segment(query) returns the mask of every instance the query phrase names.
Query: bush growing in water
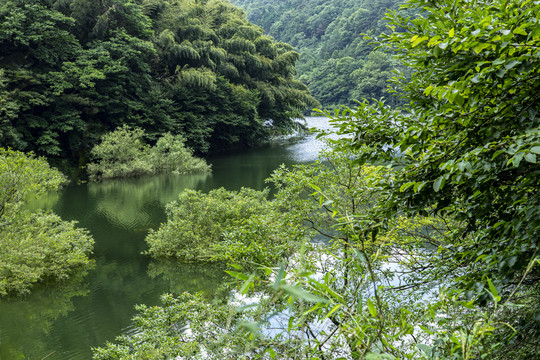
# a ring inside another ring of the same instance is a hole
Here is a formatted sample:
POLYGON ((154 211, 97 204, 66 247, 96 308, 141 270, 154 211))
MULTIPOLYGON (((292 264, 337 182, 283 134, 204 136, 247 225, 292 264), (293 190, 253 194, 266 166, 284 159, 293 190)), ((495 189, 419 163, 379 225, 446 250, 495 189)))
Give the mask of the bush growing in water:
POLYGON ((306 231, 303 227, 292 223, 286 217, 281 215, 267 198, 269 190, 261 191, 245 188, 237 192, 219 188, 205 194, 199 191, 187 190, 180 194, 178 201, 167 205, 167 213, 168 221, 156 231, 150 233, 146 239, 149 247, 148 253, 155 257, 171 257, 191 261, 228 261, 232 259, 241 263, 254 262, 261 264, 272 264, 293 251, 295 246, 306 231))
POLYGON ((96 162, 90 163, 87 168, 90 180, 95 181, 123 177, 129 177, 166 172, 189 173, 210 171, 210 166, 202 159, 193 156, 193 152, 184 145, 184 138, 179 135, 174 136, 168 133, 159 138, 155 146, 151 147, 143 141, 145 134, 144 130, 137 128, 133 129, 125 125, 105 135, 100 143, 91 150, 90 155, 96 162))
POLYGON ((8 294, 28 292, 32 284, 43 280, 67 278, 74 268, 88 265, 90 261, 87 256, 91 253, 93 240, 86 230, 75 228, 75 222, 64 222, 55 214, 41 212, 33 213, 21 209, 24 201, 30 195, 37 195, 59 188, 66 180, 59 171, 50 167, 45 160, 19 152, 0 148, 0 296, 8 294))

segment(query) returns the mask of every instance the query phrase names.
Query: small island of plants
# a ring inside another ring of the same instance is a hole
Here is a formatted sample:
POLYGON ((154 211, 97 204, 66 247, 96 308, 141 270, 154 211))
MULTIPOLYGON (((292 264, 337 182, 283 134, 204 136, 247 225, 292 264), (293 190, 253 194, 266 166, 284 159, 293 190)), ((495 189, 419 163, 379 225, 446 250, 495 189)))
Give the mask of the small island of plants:
POLYGON ((184 138, 180 135, 165 134, 159 138, 154 146, 147 145, 144 141, 145 131, 138 128, 133 129, 125 125, 103 136, 101 142, 94 146, 90 153, 94 161, 87 165, 87 170, 90 180, 95 181, 123 177, 130 177, 144 175, 151 175, 159 173, 175 173, 182 174, 202 172, 207 172, 211 169, 204 159, 194 157, 192 150, 186 147, 184 138))

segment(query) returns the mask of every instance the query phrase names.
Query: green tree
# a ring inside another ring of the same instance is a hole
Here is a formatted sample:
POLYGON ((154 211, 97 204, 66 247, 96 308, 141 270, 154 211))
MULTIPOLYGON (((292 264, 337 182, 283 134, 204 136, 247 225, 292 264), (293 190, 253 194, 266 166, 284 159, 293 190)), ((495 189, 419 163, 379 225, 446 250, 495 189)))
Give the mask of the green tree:
MULTIPOLYGON (((450 2, 410 1, 408 6, 422 6, 426 11, 422 16, 413 19, 394 13, 387 16, 394 29, 402 29, 382 38, 383 45, 397 51, 401 60, 414 70, 411 80, 400 79, 399 84, 404 90, 409 101, 403 113, 392 112, 381 104, 374 106, 362 105, 334 118, 343 133, 353 136, 342 142, 345 147, 370 147, 357 161, 381 164, 393 170, 393 179, 384 183, 381 192, 384 200, 375 215, 358 224, 357 231, 375 235, 379 228, 396 213, 405 213, 411 216, 426 214, 443 214, 464 223, 452 232, 449 241, 439 244, 431 259, 416 269, 437 279, 446 278, 449 286, 477 306, 502 299, 516 302, 521 308, 508 307, 491 312, 492 318, 507 321, 517 330, 516 338, 511 330, 499 328, 494 339, 510 345, 495 356, 504 358, 537 356, 537 348, 525 344, 539 335, 538 321, 534 319, 534 303, 538 301, 538 243, 539 225, 538 166, 536 158, 540 151, 539 144, 538 90, 540 86, 538 52, 540 34, 536 18, 538 3, 529 1, 476 1, 450 2), (489 278, 489 291, 485 290, 489 278)), ((491 354, 487 348, 475 347, 477 353, 491 354)), ((475 356, 464 351, 460 354, 465 358, 475 356)), ((445 340, 440 338, 439 349, 444 349, 445 340)))
POLYGON ((147 14, 153 19, 156 35, 155 42, 160 62, 156 69, 158 78, 163 80, 164 92, 178 110, 174 115, 178 128, 184 133, 189 145, 198 150, 216 150, 228 147, 246 147, 256 143, 269 134, 268 129, 264 125, 268 119, 276 130, 289 131, 294 125, 293 119, 302 116, 302 112, 318 103, 309 95, 306 86, 294 79, 295 66, 298 56, 289 45, 275 42, 259 28, 249 23, 241 10, 223 1, 197 2, 186 1, 174 2, 148 2, 144 4, 147 14))
POLYGON ((0 144, 21 150, 32 151, 49 156, 66 157, 76 157, 94 144, 103 132, 110 131, 123 122, 145 126, 150 130, 156 129, 156 122, 170 129, 167 116, 162 115, 165 105, 154 92, 147 90, 151 87, 149 62, 155 53, 151 43, 135 36, 149 36, 152 32, 147 19, 139 24, 145 31, 133 31, 134 35, 128 33, 129 26, 109 20, 104 22, 110 25, 117 24, 114 30, 107 30, 108 37, 87 44, 83 47, 75 35, 79 24, 71 18, 54 9, 48 1, 31 1, 8 0, 0 9, 2 28, 0 32, 2 69, 2 119, 3 123, 0 144), (153 103, 163 104, 158 110, 153 103))
POLYGON ((323 230, 327 221, 335 232, 326 232, 338 246, 321 247, 315 257, 305 250, 298 251, 299 262, 265 270, 273 277, 238 276, 242 295, 261 288, 258 315, 245 307, 244 320, 258 322, 250 327, 251 338, 237 353, 208 353, 223 357, 263 357, 373 359, 413 358, 417 359, 538 358, 537 340, 540 329, 538 317, 540 259, 537 250, 540 231, 537 156, 540 152, 538 101, 540 83, 538 50, 540 39, 537 1, 478 0, 444 1, 410 0, 408 6, 424 8, 423 14, 415 19, 392 12, 387 17, 395 32, 382 37, 382 45, 397 51, 402 61, 414 70, 410 80, 403 77, 396 83, 403 90, 408 105, 392 110, 383 103, 360 103, 356 108, 329 115, 341 138, 333 141, 333 151, 343 156, 342 165, 335 158, 328 163, 330 172, 319 168, 280 173, 276 178, 283 184, 277 195, 290 199, 289 206, 323 230), (274 322, 270 321, 285 313, 284 324, 276 337, 274 322), (306 207, 301 199, 317 202, 306 207), (367 171, 369 164, 378 166, 376 171, 367 171), (334 170, 333 182, 325 179, 334 170), (326 215, 314 213, 317 208, 326 215))
POLYGON ((426 212, 439 213, 450 212, 468 224, 461 235, 456 236, 454 246, 462 260, 473 265, 469 274, 461 283, 467 290, 486 275, 494 278, 500 288, 510 292, 517 284, 510 279, 520 279, 531 260, 535 259, 540 217, 536 210, 540 200, 537 193, 539 167, 536 161, 539 140, 538 91, 540 85, 538 53, 540 34, 536 19, 537 4, 529 1, 494 1, 487 6, 481 1, 463 3, 410 1, 411 6, 428 6, 428 13, 414 20, 395 14, 389 16, 392 25, 403 29, 384 38, 383 43, 398 51, 402 61, 414 69, 412 80, 399 83, 411 101, 405 109, 412 116, 381 116, 389 113, 382 108, 369 117, 371 110, 361 107, 352 115, 359 121, 343 123, 343 128, 356 134, 353 146, 370 145, 377 150, 363 157, 366 161, 381 162, 393 168, 399 168, 395 182, 388 184, 388 211, 403 209, 412 214, 426 212), (403 156, 391 156, 395 148, 403 156), (451 14, 448 19, 443 13, 451 14), (460 239, 466 239, 462 245, 460 239))
POLYGON ((54 73, 59 70, 62 63, 73 60, 80 48, 76 38, 68 31, 73 24, 73 20, 49 8, 41 1, 10 0, 0 5, 0 56, 1 70, 0 93, 2 99, 0 145, 28 151, 33 150, 46 155, 61 155, 63 147, 62 137, 71 131, 83 128, 78 112, 69 105, 78 99, 55 93, 52 88, 55 83, 54 73))
MULTIPOLYGON (((334 108, 343 105, 354 105, 354 101, 383 95, 387 86, 387 82, 393 75, 387 68, 400 68, 392 60, 390 54, 376 54, 377 62, 381 59, 380 68, 371 64, 368 58, 375 47, 362 35, 371 32, 378 34, 386 31, 386 22, 383 18, 386 11, 396 9, 405 1, 397 0, 360 1, 356 0, 288 0, 281 1, 260 0, 233 0, 232 2, 245 9, 250 20, 264 28, 269 34, 281 41, 291 44, 300 55, 297 65, 299 79, 305 83, 315 98, 321 102, 324 108, 334 108), (351 73, 366 66, 370 66, 352 78, 351 73), (362 88, 358 88, 358 83, 363 83, 362 88)), ((417 11, 413 8, 404 10, 411 16, 416 15, 417 11)))
POLYGON ((40 0, 7 0, 0 7, 0 145, 49 156, 76 159, 84 166, 88 152, 103 135, 125 124, 144 129, 152 144, 163 134, 183 135, 188 146, 200 153, 252 146, 264 140, 273 131, 289 131, 295 126, 294 118, 301 117, 304 110, 317 104, 302 83, 294 79, 295 63, 299 56, 288 45, 276 42, 257 27, 249 23, 241 10, 224 1, 40 0))
POLYGON ((388 80, 395 76, 398 69, 403 69, 398 65, 398 61, 379 51, 374 51, 367 56, 366 60, 362 66, 352 72, 350 77, 356 85, 354 89, 351 93, 351 97, 359 101, 363 99, 378 99, 385 98, 385 103, 394 107, 400 104, 400 99, 392 93, 393 90, 388 80))

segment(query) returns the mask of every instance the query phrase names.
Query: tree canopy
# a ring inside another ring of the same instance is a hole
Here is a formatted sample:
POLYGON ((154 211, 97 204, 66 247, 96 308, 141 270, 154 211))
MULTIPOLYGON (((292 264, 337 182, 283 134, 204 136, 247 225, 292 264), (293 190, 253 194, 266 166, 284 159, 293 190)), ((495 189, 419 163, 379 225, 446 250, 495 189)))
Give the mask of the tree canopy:
POLYGON ((97 2, 89 0, 7 0, 0 7, 0 141, 0 145, 50 156, 75 157, 88 151, 102 135, 124 124, 144 128, 150 141, 167 132, 184 136, 188 145, 198 152, 215 151, 256 144, 272 131, 285 131, 294 126, 293 118, 301 116, 304 110, 317 104, 303 84, 294 78, 297 55, 289 45, 276 42, 258 27, 248 22, 243 12, 226 1, 158 0, 106 0, 97 2))
MULTIPOLYGON (((364 38, 364 34, 370 33, 379 34, 387 31, 384 15, 387 10, 396 10, 404 0, 378 0, 374 1, 342 0, 287 0, 283 1, 261 0, 232 0, 247 11, 249 19, 262 27, 271 35, 277 39, 289 43, 299 52, 298 71, 299 79, 307 84, 311 92, 326 109, 342 105, 353 106, 355 100, 385 97, 389 104, 396 105, 400 103, 399 99, 390 95, 387 81, 394 76, 393 71, 405 69, 392 56, 381 52, 374 52, 374 45, 364 38)), ((414 8, 406 10, 408 15, 415 15, 418 11, 414 8)))
MULTIPOLYGON (((277 187, 276 205, 287 204, 282 215, 293 223, 302 222, 330 240, 323 246, 313 246, 311 239, 303 245, 296 256, 274 267, 262 266, 264 273, 242 274, 242 269, 230 273, 240 281, 237 292, 257 297, 258 304, 228 302, 227 307, 208 307, 208 316, 230 311, 231 317, 214 321, 217 332, 209 341, 201 341, 201 329, 186 333, 182 347, 174 345, 179 333, 164 326, 176 318, 177 302, 165 297, 165 306, 150 313, 146 307, 138 320, 143 333, 121 338, 118 346, 110 344, 95 354, 121 358, 141 354, 148 348, 175 355, 210 358, 449 359, 538 359, 540 276, 539 236, 540 232, 539 168, 537 158, 540 153, 540 51, 539 0, 408 0, 408 6, 424 9, 416 19, 393 11, 386 16, 394 31, 377 39, 380 47, 395 51, 402 62, 413 70, 412 76, 396 78, 396 84, 406 96, 407 104, 395 110, 381 101, 328 113, 339 137, 330 141, 331 151, 323 155, 327 162, 277 171, 272 178, 277 187), (148 320, 157 313, 162 315, 154 328, 148 320), (235 329, 229 326, 229 319, 237 320, 235 329), (157 333, 159 341, 148 336, 157 333)), ((190 305, 199 314, 200 306, 190 305)))

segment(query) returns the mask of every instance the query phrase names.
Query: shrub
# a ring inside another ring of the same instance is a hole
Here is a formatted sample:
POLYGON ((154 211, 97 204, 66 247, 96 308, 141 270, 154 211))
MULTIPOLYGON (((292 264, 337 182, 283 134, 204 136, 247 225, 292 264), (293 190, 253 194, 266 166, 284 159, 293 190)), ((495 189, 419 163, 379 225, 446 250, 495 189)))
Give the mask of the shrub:
POLYGON ((303 236, 305 230, 288 222, 285 216, 280 216, 271 205, 271 201, 267 200, 268 190, 260 191, 244 188, 237 192, 220 188, 205 194, 199 191, 187 190, 180 194, 178 201, 172 203, 167 206, 168 221, 157 230, 150 233, 146 240, 149 246, 148 254, 157 257, 172 257, 190 261, 226 261, 233 259, 242 262, 270 263, 291 252, 296 240, 303 236))
POLYGON ((88 164, 87 169, 90 180, 95 181, 123 177, 130 177, 167 172, 185 173, 204 172, 210 171, 210 168, 203 159, 195 158, 191 150, 185 147, 183 136, 166 134, 159 138, 155 146, 151 147, 144 142, 145 131, 137 128, 133 129, 125 125, 105 135, 100 143, 95 146, 90 153, 95 162, 88 164))
POLYGON ((153 172, 152 168, 146 158, 148 149, 143 140, 144 132, 142 129, 132 129, 127 126, 123 126, 110 133, 103 136, 102 141, 93 148, 90 153, 91 157, 97 160, 97 163, 89 163, 87 169, 88 173, 91 180, 104 180, 119 177, 127 177, 136 176, 153 172))
POLYGON ((21 210, 22 203, 30 196, 58 189, 65 181, 65 177, 58 171, 50 167, 45 160, 16 151, 0 149, 0 295, 28 292, 33 283, 50 279, 63 279, 69 276, 70 272, 75 268, 89 263, 88 255, 91 251, 93 240, 86 230, 75 228, 75 223, 62 221, 57 215, 41 212, 33 213, 21 210))
POLYGON ((182 174, 202 172, 210 171, 210 166, 206 163, 204 159, 198 158, 193 156, 193 151, 185 146, 185 139, 180 135, 174 136, 168 132, 159 139, 154 147, 150 149, 150 161, 155 168, 155 172, 172 172, 182 174))
POLYGON ((51 280, 60 280, 68 278, 73 269, 90 264, 87 254, 91 253, 93 241, 87 230, 76 228, 75 222, 62 221, 56 214, 40 212, 36 213, 22 212, 11 217, 9 225, 0 227, 0 295, 28 292, 31 286, 37 282, 51 280))

